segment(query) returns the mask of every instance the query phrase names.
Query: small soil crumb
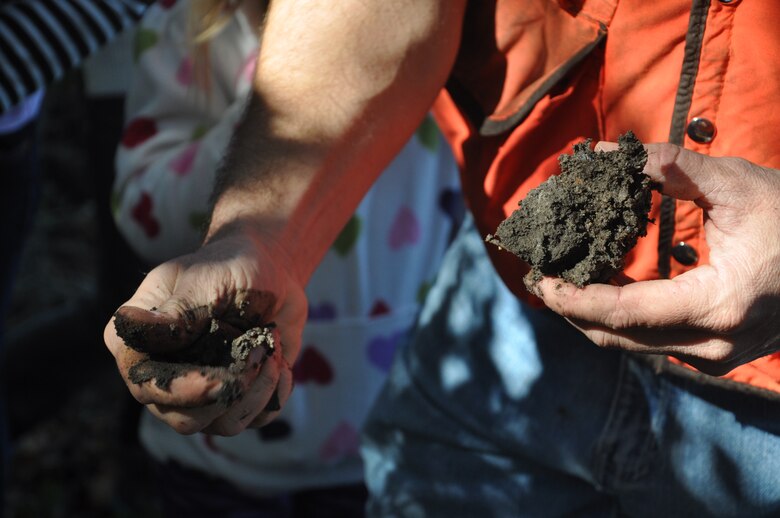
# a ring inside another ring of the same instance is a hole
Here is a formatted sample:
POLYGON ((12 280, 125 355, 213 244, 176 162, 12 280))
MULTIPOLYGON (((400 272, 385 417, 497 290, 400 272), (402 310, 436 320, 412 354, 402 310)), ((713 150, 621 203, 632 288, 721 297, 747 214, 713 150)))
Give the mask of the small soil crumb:
POLYGON ((248 360, 252 351, 259 347, 264 349, 264 357, 270 357, 275 350, 274 325, 251 328, 243 333, 228 323, 213 318, 209 330, 190 346, 182 350, 163 354, 149 353, 146 358, 129 369, 129 378, 133 383, 140 384, 153 380, 155 385, 165 390, 169 389, 171 383, 175 378, 183 376, 192 371, 197 371, 210 378, 222 380, 222 388, 217 398, 217 402, 228 406, 242 397, 241 373, 246 369, 248 360))
POLYGON ((630 131, 618 138, 619 150, 600 153, 592 150, 590 139, 574 145, 574 155, 560 155, 561 174, 551 178, 529 193, 518 209, 499 225, 495 236, 489 234, 485 240, 513 253, 530 264, 532 270, 526 278, 526 284, 532 286, 545 275, 559 277, 580 287, 591 283, 605 282, 622 269, 625 255, 635 246, 639 237, 645 235, 651 203, 652 181, 642 172, 648 156, 641 142, 630 131))

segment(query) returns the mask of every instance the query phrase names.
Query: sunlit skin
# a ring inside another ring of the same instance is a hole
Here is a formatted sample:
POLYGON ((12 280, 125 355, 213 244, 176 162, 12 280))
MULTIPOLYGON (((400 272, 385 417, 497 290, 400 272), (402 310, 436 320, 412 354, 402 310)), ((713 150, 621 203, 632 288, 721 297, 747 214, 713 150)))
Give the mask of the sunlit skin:
POLYGON ((285 0, 271 4, 263 34, 252 98, 217 182, 215 204, 205 245, 195 253, 165 263, 152 270, 126 305, 142 309, 134 314, 139 321, 182 323, 186 315, 220 301, 217 308, 234 300, 238 293, 253 290, 268 294, 274 307, 257 308, 278 326, 281 348, 260 370, 245 372, 245 397, 228 409, 213 402, 220 383, 194 372, 174 380, 167 391, 149 382, 138 385, 129 381, 128 370, 140 358, 117 335, 112 321, 105 328, 105 340, 133 396, 164 422, 182 433, 206 432, 233 436, 248 427, 263 426, 279 413, 275 410, 264 410, 275 390, 283 407, 292 389, 291 366, 298 355, 307 309, 303 286, 376 178, 418 127, 450 72, 460 40, 458 31, 466 0, 403 0, 390 2, 368 1, 285 0))

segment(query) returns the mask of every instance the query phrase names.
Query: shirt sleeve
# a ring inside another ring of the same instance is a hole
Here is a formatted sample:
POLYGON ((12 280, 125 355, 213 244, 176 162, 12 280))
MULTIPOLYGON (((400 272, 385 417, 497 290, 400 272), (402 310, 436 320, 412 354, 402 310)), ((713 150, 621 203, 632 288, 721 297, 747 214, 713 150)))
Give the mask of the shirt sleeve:
POLYGON ((255 37, 234 24, 228 26, 210 45, 211 55, 221 57, 210 61, 210 88, 206 91, 195 79, 188 38, 185 8, 174 7, 169 11, 153 6, 138 31, 137 63, 126 104, 126 124, 116 157, 116 176, 112 196, 112 210, 119 230, 139 256, 151 263, 158 263, 192 251, 199 245, 208 209, 208 201, 217 168, 242 113, 249 89, 249 80, 242 80, 242 63, 253 63, 257 42, 255 37))
POLYGON ((0 5, 0 114, 4 112, 63 76, 67 71, 78 66, 84 60, 129 27, 135 25, 142 16, 151 0, 17 0, 0 5))

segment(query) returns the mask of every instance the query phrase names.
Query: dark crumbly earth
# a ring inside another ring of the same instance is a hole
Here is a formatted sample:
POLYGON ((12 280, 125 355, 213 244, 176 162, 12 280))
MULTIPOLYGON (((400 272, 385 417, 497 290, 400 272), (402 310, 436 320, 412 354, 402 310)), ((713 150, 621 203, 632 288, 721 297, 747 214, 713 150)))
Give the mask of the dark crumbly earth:
MULTIPOLYGON (((133 383, 140 384, 151 381, 166 391, 174 379, 195 371, 214 379, 221 379, 223 383, 216 402, 228 406, 240 398, 242 390, 240 376, 246 367, 251 352, 258 347, 263 348, 265 357, 272 356, 275 346, 272 325, 251 328, 243 332, 226 322, 213 318, 208 330, 204 333, 190 346, 183 349, 163 354, 148 352, 144 346, 147 338, 143 336, 144 332, 155 333, 146 326, 136 324, 117 314, 114 321, 118 335, 123 338, 128 346, 145 353, 146 357, 129 370, 129 378, 133 383)), ((257 369, 261 366, 257 364, 253 368, 257 369)))
POLYGON ((532 285, 543 276, 559 277, 580 287, 592 283, 606 282, 623 267, 625 255, 636 245, 638 238, 645 235, 651 203, 652 181, 643 171, 648 156, 641 142, 630 131, 618 138, 619 150, 598 153, 592 149, 590 139, 574 145, 574 154, 559 156, 561 172, 530 192, 515 211, 497 227, 496 234, 487 236, 487 241, 511 252, 527 262, 532 267, 526 282, 532 285))

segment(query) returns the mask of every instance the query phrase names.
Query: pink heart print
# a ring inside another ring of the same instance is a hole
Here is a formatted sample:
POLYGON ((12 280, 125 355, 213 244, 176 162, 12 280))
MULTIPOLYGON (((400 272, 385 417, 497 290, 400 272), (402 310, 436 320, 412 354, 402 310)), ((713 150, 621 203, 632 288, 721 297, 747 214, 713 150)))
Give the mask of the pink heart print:
POLYGON ((389 239, 389 245, 393 250, 397 250, 406 245, 414 245, 420 240, 420 224, 415 214, 406 206, 402 206, 396 215, 390 230, 389 239))
POLYGON ((154 119, 146 117, 139 117, 130 121, 125 128, 121 140, 121 144, 127 148, 134 148, 157 134, 157 125, 154 119))
POLYGON ((239 83, 242 81, 245 81, 251 84, 253 81, 255 73, 257 59, 257 55, 256 51, 250 53, 245 60, 239 71, 236 82, 239 83))
POLYGON ((359 452, 360 442, 360 437, 357 429, 347 422, 343 420, 333 431, 320 448, 320 457, 324 460, 328 462, 338 461, 346 457, 357 456, 359 452))
POLYGON ((192 58, 189 56, 182 60, 176 73, 176 79, 179 84, 185 87, 191 86, 193 82, 193 63, 192 58))
POLYGON ((170 169, 180 176, 185 176, 191 172, 199 147, 199 142, 193 142, 187 146, 184 150, 169 163, 170 169))

